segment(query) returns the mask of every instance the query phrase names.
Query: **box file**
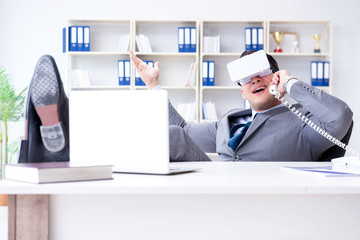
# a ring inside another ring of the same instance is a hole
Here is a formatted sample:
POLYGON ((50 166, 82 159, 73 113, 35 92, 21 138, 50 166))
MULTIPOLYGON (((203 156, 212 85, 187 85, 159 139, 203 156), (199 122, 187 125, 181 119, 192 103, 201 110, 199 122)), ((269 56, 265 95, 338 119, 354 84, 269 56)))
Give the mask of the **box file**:
POLYGON ((75 26, 70 26, 69 29, 69 51, 77 51, 77 27, 75 26))

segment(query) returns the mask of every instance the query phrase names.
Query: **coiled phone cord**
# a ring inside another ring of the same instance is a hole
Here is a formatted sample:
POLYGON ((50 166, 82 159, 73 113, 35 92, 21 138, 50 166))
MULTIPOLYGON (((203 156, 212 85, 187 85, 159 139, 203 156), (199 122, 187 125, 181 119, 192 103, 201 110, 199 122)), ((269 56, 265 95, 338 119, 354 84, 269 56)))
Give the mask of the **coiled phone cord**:
POLYGON ((298 110, 285 100, 284 97, 280 98, 280 93, 276 92, 275 94, 275 98, 279 100, 283 104, 292 112, 299 118, 308 125, 321 135, 333 143, 350 153, 357 156, 360 156, 360 152, 350 147, 346 144, 342 142, 318 126, 308 118, 305 116, 298 110))

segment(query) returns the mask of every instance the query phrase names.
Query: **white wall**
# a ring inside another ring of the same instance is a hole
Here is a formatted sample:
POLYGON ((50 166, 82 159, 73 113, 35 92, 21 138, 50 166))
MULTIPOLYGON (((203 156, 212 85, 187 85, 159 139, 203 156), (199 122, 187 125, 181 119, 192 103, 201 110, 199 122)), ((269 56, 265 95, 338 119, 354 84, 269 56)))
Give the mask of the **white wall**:
MULTIPOLYGON (((92 1, 88 0, 61 0, 56 1, 46 0, 0 0, 0 66, 5 66, 12 75, 15 85, 19 90, 28 85, 31 79, 35 64, 41 55, 50 54, 56 59, 61 75, 65 76, 65 57, 62 53, 62 29, 65 25, 68 18, 143 19, 188 19, 202 20, 215 19, 222 20, 226 19, 233 20, 333 20, 333 78, 333 94, 348 103, 353 110, 355 124, 350 145, 360 150, 360 106, 357 92, 360 87, 360 80, 357 72, 360 68, 359 48, 360 36, 359 24, 360 20, 360 2, 356 0, 331 1, 325 0, 303 0, 299 1, 279 0, 221 0, 217 1, 209 0, 183 0, 179 1, 163 0, 139 0, 135 1, 111 0, 92 1)), ((19 136, 24 130, 19 126, 12 126, 12 136, 19 136)))

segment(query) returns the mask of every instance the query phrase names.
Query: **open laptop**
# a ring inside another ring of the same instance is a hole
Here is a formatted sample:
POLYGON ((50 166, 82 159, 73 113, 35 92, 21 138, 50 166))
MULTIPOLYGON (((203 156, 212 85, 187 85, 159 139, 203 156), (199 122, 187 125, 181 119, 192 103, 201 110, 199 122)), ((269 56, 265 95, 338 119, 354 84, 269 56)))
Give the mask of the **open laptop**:
POLYGON ((173 174, 193 171, 197 169, 169 169, 169 138, 168 115, 168 100, 167 91, 163 90, 150 91, 108 90, 77 90, 70 92, 69 101, 70 123, 70 162, 104 163, 113 165, 113 172, 139 173, 158 174, 173 174))

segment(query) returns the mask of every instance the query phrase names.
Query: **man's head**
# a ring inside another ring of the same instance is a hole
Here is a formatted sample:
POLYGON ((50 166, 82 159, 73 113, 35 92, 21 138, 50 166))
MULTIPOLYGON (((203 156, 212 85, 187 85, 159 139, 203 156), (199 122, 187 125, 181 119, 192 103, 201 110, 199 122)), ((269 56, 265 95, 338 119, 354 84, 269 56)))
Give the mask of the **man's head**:
MULTIPOLYGON (((251 78, 251 81, 243 85, 242 86, 241 92, 244 99, 248 100, 252 109, 258 112, 262 112, 277 105, 281 103, 269 92, 269 88, 272 84, 273 73, 280 70, 279 69, 278 65, 274 58, 270 55, 266 54, 268 60, 270 64, 270 68, 272 72, 268 75, 262 77, 258 76, 251 78)), ((253 50, 249 50, 242 53, 241 58, 247 55, 257 52, 253 50)))

